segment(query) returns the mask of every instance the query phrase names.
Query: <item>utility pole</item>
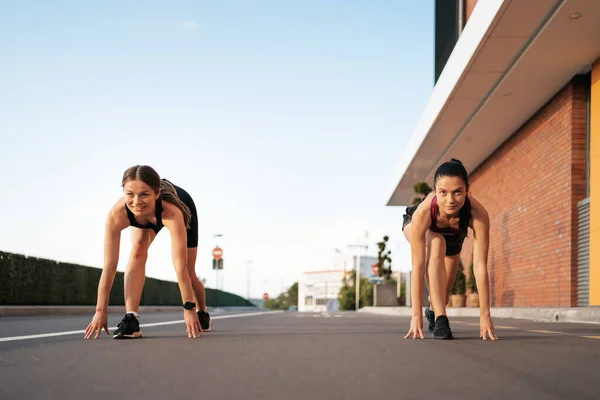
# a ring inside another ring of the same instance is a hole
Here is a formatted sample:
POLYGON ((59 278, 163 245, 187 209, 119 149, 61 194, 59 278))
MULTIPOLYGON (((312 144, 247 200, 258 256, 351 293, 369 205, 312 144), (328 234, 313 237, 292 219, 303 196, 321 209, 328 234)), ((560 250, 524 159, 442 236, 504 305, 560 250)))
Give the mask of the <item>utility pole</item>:
MULTIPOLYGON (((356 273, 355 290, 355 310, 357 311, 359 310, 360 290, 360 252, 356 256, 356 262, 355 269, 356 273)), ((357 244, 355 245, 348 245, 348 248, 363 248, 365 251, 365 256, 368 249, 368 245, 363 245, 357 244)))

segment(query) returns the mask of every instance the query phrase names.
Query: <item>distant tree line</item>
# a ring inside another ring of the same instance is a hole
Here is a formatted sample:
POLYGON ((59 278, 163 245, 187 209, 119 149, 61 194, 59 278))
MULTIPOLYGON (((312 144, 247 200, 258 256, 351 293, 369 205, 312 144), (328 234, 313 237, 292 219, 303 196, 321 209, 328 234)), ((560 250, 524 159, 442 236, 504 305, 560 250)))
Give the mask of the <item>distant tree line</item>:
POLYGON ((276 298, 271 298, 264 302, 263 307, 268 309, 275 310, 288 310, 292 306, 298 307, 298 281, 293 284, 286 291, 282 293, 276 298))

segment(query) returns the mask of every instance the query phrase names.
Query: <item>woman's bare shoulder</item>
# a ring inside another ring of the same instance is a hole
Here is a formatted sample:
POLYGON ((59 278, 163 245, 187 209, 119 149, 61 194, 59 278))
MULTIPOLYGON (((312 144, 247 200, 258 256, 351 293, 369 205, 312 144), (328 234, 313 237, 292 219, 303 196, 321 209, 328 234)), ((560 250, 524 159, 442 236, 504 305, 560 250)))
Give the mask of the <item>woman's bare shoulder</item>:
POLYGON ((424 215, 430 215, 430 209, 432 201, 435 196, 432 191, 423 200, 418 206, 416 210, 415 209, 415 214, 424 215))
POLYGON ((121 197, 116 201, 110 209, 107 218, 107 223, 114 227, 122 228, 128 226, 129 224, 125 207, 126 207, 124 199, 121 197))
POLYGON ((489 216, 488 212, 484 206, 473 196, 469 195, 469 199, 471 204, 471 226, 473 220, 476 219, 484 222, 489 223, 489 216))
POLYGON ((174 204, 164 200, 162 200, 162 207, 163 209, 162 214, 162 218, 163 222, 166 221, 171 221, 180 220, 183 216, 183 215, 180 209, 174 204))
POLYGON ((430 211, 431 203, 434 196, 431 192, 418 206, 414 212, 412 218, 412 222, 424 227, 428 228, 431 223, 431 215, 430 211))

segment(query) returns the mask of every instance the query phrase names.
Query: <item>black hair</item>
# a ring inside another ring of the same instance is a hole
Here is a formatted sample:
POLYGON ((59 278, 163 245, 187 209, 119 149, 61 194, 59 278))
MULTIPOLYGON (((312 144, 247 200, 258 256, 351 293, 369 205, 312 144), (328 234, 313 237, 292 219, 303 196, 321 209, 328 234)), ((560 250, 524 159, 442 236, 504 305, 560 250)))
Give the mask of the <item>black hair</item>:
POLYGON ((468 174, 466 170, 461 161, 453 158, 451 160, 440 165, 436 171, 434 177, 434 189, 436 186, 436 184, 439 178, 444 177, 458 177, 462 179, 465 183, 467 191, 469 190, 468 174))

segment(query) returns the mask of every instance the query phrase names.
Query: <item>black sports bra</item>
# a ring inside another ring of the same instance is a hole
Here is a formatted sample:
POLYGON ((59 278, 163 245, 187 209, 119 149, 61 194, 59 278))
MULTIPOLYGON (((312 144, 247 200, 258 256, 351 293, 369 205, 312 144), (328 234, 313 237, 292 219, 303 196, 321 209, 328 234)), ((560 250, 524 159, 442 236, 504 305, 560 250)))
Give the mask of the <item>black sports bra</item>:
POLYGON ((130 224, 132 226, 143 229, 153 229, 157 233, 163 228, 162 217, 162 212, 163 210, 162 205, 162 201, 160 198, 156 200, 156 207, 155 205, 156 213, 156 220, 157 220, 156 224, 148 223, 144 225, 137 222, 134 215, 129 208, 125 204, 125 206, 130 224))

